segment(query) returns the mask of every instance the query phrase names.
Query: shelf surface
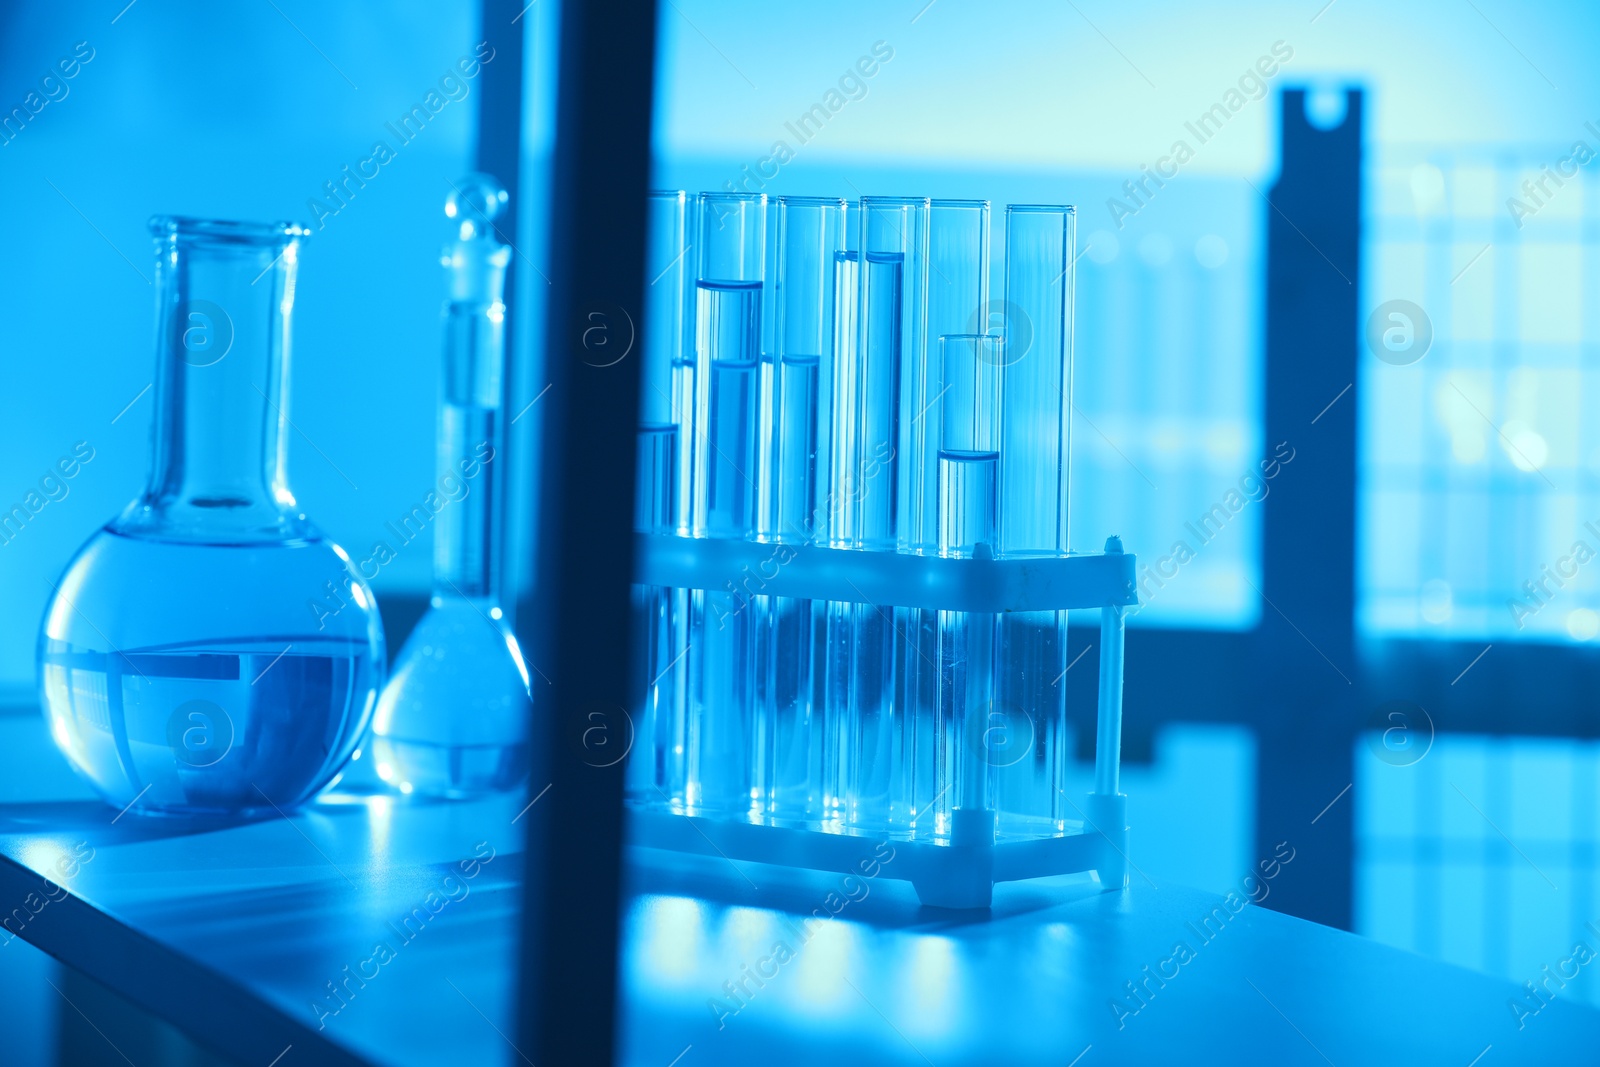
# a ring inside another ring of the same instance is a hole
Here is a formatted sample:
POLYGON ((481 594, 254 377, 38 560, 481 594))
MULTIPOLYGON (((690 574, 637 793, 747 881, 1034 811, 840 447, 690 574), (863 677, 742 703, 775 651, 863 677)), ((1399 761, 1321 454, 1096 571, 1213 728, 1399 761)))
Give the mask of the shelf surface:
MULTIPOLYGON (((630 851, 630 890, 624 895, 621 1023, 621 1062, 651 1067, 746 1063, 1079 1064, 1266 1062, 1277 1064, 1467 1064, 1492 1046, 1480 1064, 1574 1061, 1600 1043, 1600 1012, 1559 997, 1520 1029, 1507 1003, 1522 996, 1521 985, 1448 966, 1251 905, 1233 915, 1219 897, 1133 875, 1129 891, 1104 894, 1083 875, 998 886, 990 914, 922 910, 909 886, 887 878, 815 873, 640 849, 630 851), (1127 982, 1150 990, 1142 1007, 1128 998, 1127 982)), ((0 716, 0 911, 29 915, 16 933, 243 1064, 469 1064, 522 1064, 513 1014, 515 932, 526 797, 450 805, 335 796, 291 816, 226 827, 118 813, 90 798, 52 749, 37 714, 0 716), (369 975, 334 1015, 325 984, 346 982, 346 968, 369 975), (62 883, 35 915, 25 902, 44 891, 41 873, 62 883), (494 852, 469 878, 458 863, 494 852), (62 860, 94 851, 66 878, 62 860), (378 943, 391 946, 387 961, 372 963, 378 943)), ((1308 824, 1297 850, 1319 848, 1318 828, 1308 824)))

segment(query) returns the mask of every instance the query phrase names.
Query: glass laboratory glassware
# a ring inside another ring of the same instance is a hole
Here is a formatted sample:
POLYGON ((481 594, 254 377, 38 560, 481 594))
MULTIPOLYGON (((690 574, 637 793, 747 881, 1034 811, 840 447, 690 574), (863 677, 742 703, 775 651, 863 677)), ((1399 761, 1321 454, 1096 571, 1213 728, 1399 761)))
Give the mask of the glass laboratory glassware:
MULTIPOLYGON (((833 542, 855 550, 894 552, 900 545, 903 401, 908 359, 915 368, 924 338, 928 199, 872 197, 860 200, 861 225, 856 345, 835 368, 834 428, 847 425, 843 439, 835 433, 835 462, 843 465, 846 484, 842 500, 844 535, 833 542)), ((829 669, 829 703, 841 712, 844 821, 853 830, 910 834, 916 813, 913 804, 914 735, 907 725, 903 701, 896 699, 897 661, 904 662, 904 645, 895 638, 905 609, 886 610, 874 604, 831 605, 828 645, 849 651, 849 669, 829 669)), ((921 378, 914 372, 908 378, 913 396, 921 378)))
POLYGON ((379 777, 407 793, 458 798, 508 790, 520 785, 527 772, 531 709, 528 668, 499 600, 504 429, 501 407, 501 381, 504 370, 504 282, 511 249, 497 238, 494 221, 507 203, 507 192, 489 175, 473 174, 456 182, 444 206, 452 234, 442 259, 449 278, 435 485, 442 500, 434 519, 434 585, 429 606, 396 659, 392 680, 383 690, 373 722, 373 756, 379 777))
MULTIPOLYGON (((1068 470, 1072 375, 1075 208, 1055 205, 1009 205, 1006 210, 1005 259, 1006 308, 1001 441, 1001 553, 1010 557, 1068 552, 1068 470)), ((1068 802, 1064 789, 1068 736, 1063 678, 1067 667, 1067 612, 1018 612, 1001 619, 1000 660, 1006 665, 997 684, 996 713, 1001 717, 987 754, 995 775, 1001 832, 1026 834, 1060 832, 1068 802)))
MULTIPOLYGON (((635 803, 667 806, 681 811, 686 796, 684 697, 678 666, 686 652, 682 646, 687 600, 686 590, 636 584, 631 591, 633 661, 631 671, 635 692, 635 734, 626 769, 625 787, 628 798, 635 803)), ((652 424, 639 429, 635 529, 642 533, 669 534, 674 533, 674 484, 677 472, 677 426, 652 424)))
POLYGON ((695 413, 694 314, 696 297, 695 274, 698 265, 693 254, 696 203, 684 191, 651 192, 647 199, 648 255, 642 347, 641 426, 675 425, 679 427, 674 482, 674 526, 681 535, 690 532, 692 466, 694 461, 695 413))
POLYGON ((288 809, 309 799, 334 778, 351 754, 371 714, 385 664, 383 628, 370 590, 344 551, 323 536, 299 510, 286 479, 290 321, 303 228, 293 223, 257 224, 157 216, 149 225, 156 242, 157 328, 152 470, 145 492, 84 544, 56 584, 43 621, 39 650, 44 709, 54 738, 71 763, 115 807, 149 812, 231 814, 288 809))
POLYGON ((1008 205, 1006 209, 1005 262, 1006 359, 1004 388, 1002 551, 1010 555, 1068 552, 1068 467, 1072 368, 1073 254, 1075 239, 1075 208, 1070 206, 1008 205))
MULTIPOLYGON (((754 533, 756 520, 757 393, 767 202, 763 194, 703 194, 699 204, 699 264, 696 278, 694 459, 691 472, 691 532, 696 537, 746 539, 754 533)), ((759 592, 759 575, 747 574, 722 590, 697 590, 691 594, 688 648, 688 807, 691 812, 749 817, 757 806, 752 796, 753 632, 749 600, 759 592)))
MULTIPOLYGON (((762 356, 759 381, 757 539, 774 547, 762 565, 769 577, 790 560, 789 546, 809 544, 815 535, 823 365, 831 360, 835 256, 844 246, 845 202, 837 198, 781 197, 773 204, 769 218, 769 242, 773 249, 769 300, 773 352, 762 356)), ((753 599, 756 719, 753 740, 754 795, 762 818, 778 824, 801 824, 821 806, 823 733, 818 729, 812 665, 815 607, 811 600, 763 595, 753 599)))
MULTIPOLYGON (((1008 725, 1003 714, 996 715, 995 691, 997 619, 986 613, 937 611, 938 710, 932 761, 938 785, 933 801, 932 833, 948 837, 959 820, 967 825, 958 833, 975 833, 980 841, 992 839, 995 823, 991 776, 995 756, 1010 758, 1004 742, 1008 725)), ((939 555, 956 558, 993 558, 998 544, 999 496, 1000 375, 1004 360, 1004 339, 998 335, 956 334, 939 338, 941 379, 941 449, 938 457, 939 555)))
MULTIPOLYGON (((693 204, 683 191, 651 192, 647 199, 647 256, 635 528, 654 535, 689 532, 689 495, 680 490, 689 483, 692 455, 686 438, 693 429, 692 295, 696 263, 691 256, 693 204)), ((687 796, 685 718, 684 656, 688 605, 688 590, 639 585, 632 588, 634 651, 633 672, 635 737, 625 777, 627 795, 634 803, 663 805, 681 811, 687 796)))
POLYGON ((948 335, 976 335, 988 332, 990 203, 983 200, 931 200, 929 209, 924 348, 913 355, 917 374, 906 373, 909 394, 903 406, 908 420, 906 475, 903 480, 908 489, 902 504, 902 541, 913 552, 939 553, 937 486, 939 454, 944 444, 940 427, 945 391, 939 339, 948 335))
MULTIPOLYGON (((902 548, 917 554, 943 554, 938 522, 940 456, 945 445, 940 425, 949 395, 941 354, 941 336, 982 334, 986 329, 989 287, 990 204, 985 200, 933 200, 929 203, 923 347, 908 353, 907 366, 902 368, 908 391, 901 405, 906 420, 900 526, 902 548)), ((910 744, 911 797, 917 814, 936 797, 947 807, 949 796, 937 774, 933 753, 939 726, 939 612, 905 608, 896 611, 899 679, 896 687, 910 744)))
MULTIPOLYGON (((830 548, 855 549, 856 445, 858 429, 855 423, 856 369, 859 342, 860 254, 858 248, 846 248, 834 253, 831 358, 821 362, 819 377, 819 476, 816 538, 830 548)), ((818 602, 813 618, 813 699, 821 750, 820 809, 812 816, 819 827, 834 833, 844 828, 847 729, 850 701, 850 682, 854 671, 852 636, 855 611, 850 603, 818 602)), ((860 237, 851 217, 859 219, 859 206, 847 207, 845 241, 860 237)))
MULTIPOLYGON (((996 617, 982 612, 939 611, 938 616, 942 763, 953 770, 948 780, 954 800, 947 813, 943 795, 932 802, 941 809, 932 822, 935 836, 947 829, 956 844, 986 844, 993 841, 997 821, 992 799, 990 751, 996 724, 994 698, 996 617), (954 748, 953 759, 944 754, 954 748)), ((939 460, 941 555, 957 558, 992 558, 996 536, 998 455, 991 451, 945 450, 939 460)))

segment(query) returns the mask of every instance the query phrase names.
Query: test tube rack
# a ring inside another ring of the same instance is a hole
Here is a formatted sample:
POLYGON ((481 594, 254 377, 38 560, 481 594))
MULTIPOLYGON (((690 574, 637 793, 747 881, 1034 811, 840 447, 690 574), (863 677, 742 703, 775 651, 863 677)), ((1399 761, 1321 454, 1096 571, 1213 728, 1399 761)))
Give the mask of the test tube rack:
MULTIPOLYGON (((1094 871, 1103 890, 1119 890, 1127 884, 1127 799, 1119 792, 1125 609, 1137 604, 1136 556, 1124 552, 1120 538, 1110 537, 1104 553, 1016 559, 958 558, 844 550, 805 544, 785 549, 785 562, 764 585, 763 594, 827 601, 1002 615, 1011 612, 1094 608, 1100 611, 1099 672, 1094 788, 1058 835, 1008 838, 996 834, 995 812, 955 810, 948 840, 897 840, 886 834, 848 833, 687 814, 648 804, 630 806, 630 839, 633 845, 851 875, 875 868, 879 877, 910 882, 923 905, 957 910, 989 907, 994 883, 1094 871), (873 850, 887 840, 893 849, 891 863, 873 850)), ((770 557, 772 545, 749 541, 641 533, 635 535, 635 582, 675 589, 720 590, 770 557)))
POLYGON ((928 906, 987 907, 996 882, 1092 871, 1107 889, 1126 884, 1126 817, 1119 781, 1124 610, 1137 602, 1134 561, 1113 537, 1100 555, 1068 553, 1068 478, 1076 212, 1069 204, 1005 206, 1003 300, 990 300, 990 202, 893 196, 844 199, 675 191, 650 194, 648 217, 652 238, 640 421, 633 636, 638 737, 626 774, 634 843, 750 861, 908 881, 928 906), (1081 804, 1068 797, 1067 611, 1101 611, 1095 786, 1081 804))

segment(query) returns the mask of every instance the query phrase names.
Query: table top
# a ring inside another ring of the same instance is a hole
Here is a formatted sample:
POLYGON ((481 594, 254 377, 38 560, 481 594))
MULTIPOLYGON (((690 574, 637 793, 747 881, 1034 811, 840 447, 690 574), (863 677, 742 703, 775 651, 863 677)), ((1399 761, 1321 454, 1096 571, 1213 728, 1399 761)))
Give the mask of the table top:
MULTIPOLYGON (((1592 1049, 1600 1038, 1600 1012, 1559 998, 1518 1020, 1523 988, 1244 903, 1138 877, 1127 891, 1106 894, 1083 875, 998 886, 990 913, 950 913, 921 908, 908 885, 894 880, 892 857, 869 877, 831 875, 631 849, 623 907, 620 1061, 650 1067, 730 1063, 1082 1064, 1239 1062, 1268 1057, 1275 1064, 1524 1063, 1592 1049)), ((522 1063, 514 1018, 514 964, 526 796, 453 804, 334 794, 290 815, 227 825, 119 813, 94 799, 53 751, 38 715, 0 716, 0 903, 6 936, 21 936, 242 1063, 415 1065, 522 1063)))

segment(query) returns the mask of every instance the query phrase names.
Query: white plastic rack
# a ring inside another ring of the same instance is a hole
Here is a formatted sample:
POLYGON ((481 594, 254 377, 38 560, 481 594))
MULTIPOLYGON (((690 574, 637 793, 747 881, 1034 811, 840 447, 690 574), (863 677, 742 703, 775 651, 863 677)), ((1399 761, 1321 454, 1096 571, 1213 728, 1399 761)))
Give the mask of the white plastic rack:
MULTIPOLYGON (((1126 797, 1119 792, 1125 609, 1137 604, 1135 556, 1125 553, 1119 537, 1110 537, 1104 553, 1016 559, 957 558, 833 549, 815 546, 785 546, 785 564, 763 582, 763 594, 812 600, 993 614, 1099 608, 1101 615, 1095 771, 1095 787, 1058 835, 1014 838, 997 834, 995 812, 954 809, 948 840, 901 840, 885 833, 839 832, 683 814, 650 803, 630 806, 631 840, 635 845, 813 870, 854 873, 873 859, 879 842, 892 842, 893 862, 879 864, 879 877, 910 881, 925 906, 968 909, 989 907, 995 882, 1093 871, 1105 890, 1121 889, 1128 879, 1126 797)), ((673 589, 722 590, 770 558, 773 545, 747 541, 638 533, 635 542, 635 582, 673 589)))

